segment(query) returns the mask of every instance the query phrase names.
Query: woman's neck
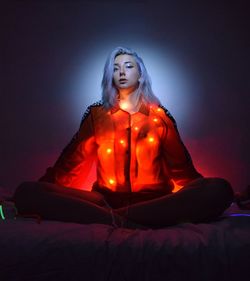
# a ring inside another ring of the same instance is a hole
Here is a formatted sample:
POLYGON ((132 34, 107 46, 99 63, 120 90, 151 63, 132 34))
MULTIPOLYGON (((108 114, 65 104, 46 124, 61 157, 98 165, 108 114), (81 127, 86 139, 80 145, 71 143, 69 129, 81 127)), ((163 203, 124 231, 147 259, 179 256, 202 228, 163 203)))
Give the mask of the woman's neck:
POLYGON ((119 94, 119 104, 120 108, 132 114, 139 111, 140 106, 141 102, 140 101, 140 94, 137 90, 137 89, 129 93, 124 91, 120 91, 119 94))

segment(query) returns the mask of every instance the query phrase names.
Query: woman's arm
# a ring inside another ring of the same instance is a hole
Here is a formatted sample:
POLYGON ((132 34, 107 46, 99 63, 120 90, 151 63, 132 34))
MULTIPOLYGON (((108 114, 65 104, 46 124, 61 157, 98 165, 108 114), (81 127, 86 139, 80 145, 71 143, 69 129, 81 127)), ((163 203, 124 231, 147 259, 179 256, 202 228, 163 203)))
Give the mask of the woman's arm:
POLYGON ((65 147, 53 167, 49 167, 46 172, 38 181, 42 181, 49 182, 64 186, 76 188, 83 188, 84 181, 88 175, 91 169, 93 162, 96 158, 96 148, 94 132, 92 121, 91 112, 90 106, 86 111, 83 118, 79 129, 73 137, 69 144, 65 147))
POLYGON ((163 147, 163 151, 166 167, 172 179, 177 185, 182 186, 186 184, 195 179, 203 177, 200 173, 198 173, 194 166, 190 155, 187 149, 183 143, 180 136, 174 119, 169 116, 163 108, 161 115, 166 125, 166 129, 162 147, 163 147))

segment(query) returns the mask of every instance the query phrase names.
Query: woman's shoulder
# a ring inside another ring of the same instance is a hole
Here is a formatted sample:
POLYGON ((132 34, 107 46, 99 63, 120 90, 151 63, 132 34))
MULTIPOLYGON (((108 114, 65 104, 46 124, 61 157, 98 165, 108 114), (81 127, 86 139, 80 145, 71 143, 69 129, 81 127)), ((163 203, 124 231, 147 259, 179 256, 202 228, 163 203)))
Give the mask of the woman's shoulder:
POLYGON ((176 126, 176 121, 173 116, 170 112, 165 106, 160 103, 160 104, 157 105, 152 107, 153 112, 159 116, 164 120, 170 122, 168 121, 172 121, 175 126, 176 126))
POLYGON ((89 105, 88 106, 86 110, 87 111, 93 109, 91 108, 99 107, 103 107, 104 104, 102 100, 99 100, 89 105))
POLYGON ((104 104, 102 100, 98 100, 100 101, 97 101, 87 106, 87 108, 83 114, 81 122, 82 124, 82 121, 86 119, 90 114, 91 112, 95 112, 95 114, 98 112, 100 112, 104 110, 104 104))

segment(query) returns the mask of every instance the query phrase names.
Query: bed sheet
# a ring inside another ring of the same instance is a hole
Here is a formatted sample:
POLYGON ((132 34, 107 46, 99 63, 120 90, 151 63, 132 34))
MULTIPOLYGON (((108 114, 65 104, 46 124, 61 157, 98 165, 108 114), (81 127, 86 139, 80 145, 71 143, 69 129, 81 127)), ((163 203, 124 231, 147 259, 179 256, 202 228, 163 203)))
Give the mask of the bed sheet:
POLYGON ((50 280, 108 280, 112 281, 133 280, 150 280, 154 281, 161 280, 179 281, 188 280, 195 281, 250 280, 250 212, 240 210, 233 204, 217 221, 197 224, 185 223, 156 230, 150 229, 145 230, 137 229, 115 228, 111 226, 102 224, 87 224, 66 223, 55 221, 41 221, 41 223, 34 219, 16 218, 0 220, 0 281, 11 280, 31 281, 50 280))

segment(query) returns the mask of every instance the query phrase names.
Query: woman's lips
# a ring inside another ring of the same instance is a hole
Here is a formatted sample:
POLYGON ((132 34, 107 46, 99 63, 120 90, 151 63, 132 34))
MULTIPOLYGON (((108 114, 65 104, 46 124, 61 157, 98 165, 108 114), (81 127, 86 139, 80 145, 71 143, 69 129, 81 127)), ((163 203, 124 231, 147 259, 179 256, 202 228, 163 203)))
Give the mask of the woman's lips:
POLYGON ((124 83, 127 82, 127 79, 120 79, 119 81, 120 83, 124 83))

